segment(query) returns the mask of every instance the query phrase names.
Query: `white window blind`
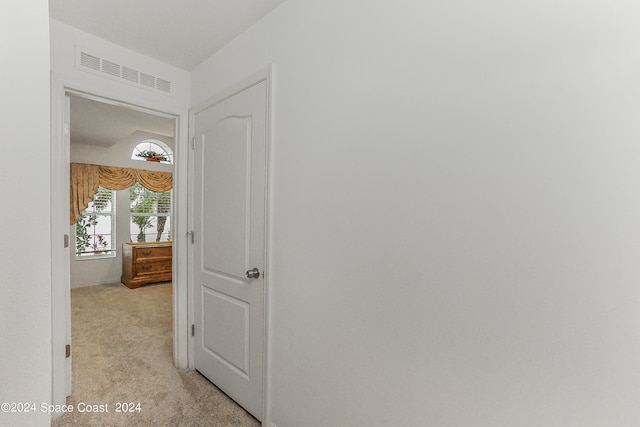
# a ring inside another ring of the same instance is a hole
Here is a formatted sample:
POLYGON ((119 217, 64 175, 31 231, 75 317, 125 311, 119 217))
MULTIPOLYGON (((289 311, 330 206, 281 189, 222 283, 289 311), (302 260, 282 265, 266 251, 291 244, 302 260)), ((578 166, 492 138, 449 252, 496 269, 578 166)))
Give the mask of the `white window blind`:
POLYGON ((130 212, 131 219, 130 226, 130 240, 133 242, 150 242, 171 241, 171 223, 172 191, 160 193, 151 191, 137 183, 130 188, 130 201, 131 199, 130 212))

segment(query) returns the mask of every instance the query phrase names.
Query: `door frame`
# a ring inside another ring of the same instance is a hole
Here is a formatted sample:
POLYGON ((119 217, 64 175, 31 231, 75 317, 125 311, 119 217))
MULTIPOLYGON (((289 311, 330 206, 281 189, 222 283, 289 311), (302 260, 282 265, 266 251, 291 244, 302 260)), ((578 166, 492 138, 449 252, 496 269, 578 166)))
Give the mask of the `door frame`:
POLYGON ((64 349, 71 335, 70 288, 69 255, 67 251, 62 251, 65 256, 60 256, 64 235, 69 235, 70 229, 68 219, 70 143, 65 139, 65 98, 68 93, 144 112, 175 119, 175 126, 174 197, 173 228, 174 232, 173 283, 173 362, 176 367, 186 369, 188 365, 188 265, 187 236, 188 214, 188 165, 189 153, 187 141, 188 135, 188 112, 151 104, 137 99, 125 100, 101 91, 92 86, 66 80, 57 73, 51 73, 51 171, 50 189, 51 195, 50 206, 52 303, 51 307, 52 327, 52 404, 65 405, 71 370, 71 365, 67 364, 64 349))
MULTIPOLYGON (((263 295, 264 299, 263 376, 263 425, 270 425, 270 398, 269 389, 271 374, 270 356, 271 346, 271 315, 270 308, 271 270, 272 266, 270 252, 272 246, 271 231, 272 173, 271 165, 273 130, 272 120, 273 116, 273 65, 269 64, 266 68, 260 70, 232 85, 189 110, 189 138, 190 143, 189 176, 189 230, 194 230, 194 172, 195 115, 206 109, 248 88, 264 81, 266 85, 265 146, 265 221, 264 225, 265 235, 264 253, 265 259, 264 284, 263 295)), ((189 321, 190 325, 195 325, 195 310, 194 295, 195 291, 194 274, 195 268, 193 255, 194 245, 190 244, 188 249, 189 269, 190 273, 188 279, 189 298, 188 303, 189 321)), ((194 355, 195 349, 195 338, 190 334, 188 338, 189 342, 189 369, 195 369, 194 355)))

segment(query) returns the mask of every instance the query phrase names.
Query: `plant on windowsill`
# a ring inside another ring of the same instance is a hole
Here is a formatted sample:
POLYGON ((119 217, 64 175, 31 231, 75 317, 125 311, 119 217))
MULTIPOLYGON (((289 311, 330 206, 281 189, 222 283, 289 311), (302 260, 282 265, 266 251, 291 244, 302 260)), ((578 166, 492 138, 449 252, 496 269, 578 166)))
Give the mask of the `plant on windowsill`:
POLYGON ((147 161, 158 162, 163 161, 167 161, 168 159, 167 157, 161 154, 156 153, 150 150, 145 150, 135 155, 143 158, 147 161))

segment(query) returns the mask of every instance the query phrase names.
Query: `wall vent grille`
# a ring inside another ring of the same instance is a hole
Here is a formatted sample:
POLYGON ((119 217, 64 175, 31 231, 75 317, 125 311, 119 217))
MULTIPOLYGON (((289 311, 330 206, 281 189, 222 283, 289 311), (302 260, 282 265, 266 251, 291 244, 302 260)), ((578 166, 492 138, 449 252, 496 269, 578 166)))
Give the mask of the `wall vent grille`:
POLYGON ((156 82, 156 87, 160 90, 162 90, 168 93, 172 92, 171 91, 171 82, 157 77, 156 82))
POLYGON ((140 83, 148 87, 154 88, 156 84, 156 78, 153 76, 144 73, 140 73, 140 83))
POLYGON ((100 58, 94 56, 86 53, 85 52, 81 52, 80 59, 80 63, 82 67, 88 68, 93 70, 100 71, 100 58))
POLYGON ((121 75, 121 69, 120 65, 106 60, 102 60, 102 72, 118 77, 122 76, 121 75))
POLYGON ((122 78, 131 82, 135 83, 139 83, 139 72, 136 70, 126 67, 122 66, 122 78))
POLYGON ((171 94, 171 82, 167 80, 155 76, 151 74, 145 73, 109 60, 107 60, 78 49, 77 61, 76 66, 79 69, 120 81, 138 86, 153 89, 165 93, 171 94))

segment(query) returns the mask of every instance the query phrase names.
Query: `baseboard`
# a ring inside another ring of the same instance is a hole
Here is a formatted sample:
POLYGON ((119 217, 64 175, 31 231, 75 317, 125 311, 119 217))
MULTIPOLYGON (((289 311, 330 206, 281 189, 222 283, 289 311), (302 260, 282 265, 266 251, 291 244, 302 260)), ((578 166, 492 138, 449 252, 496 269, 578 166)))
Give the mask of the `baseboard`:
POLYGON ((109 281, 93 282, 89 283, 79 284, 73 284, 71 285, 71 289, 82 288, 86 287, 104 285, 118 283, 121 281, 117 280, 111 280, 109 281))

